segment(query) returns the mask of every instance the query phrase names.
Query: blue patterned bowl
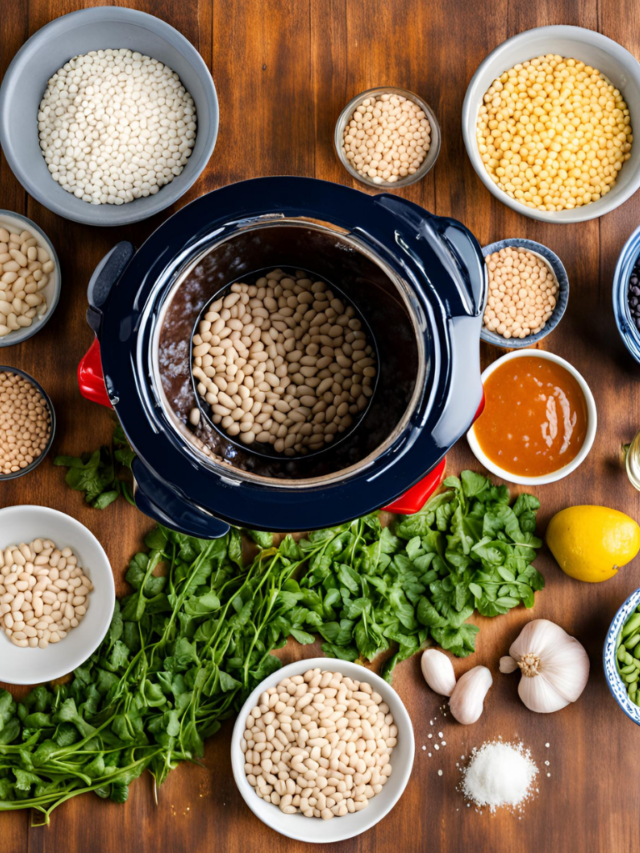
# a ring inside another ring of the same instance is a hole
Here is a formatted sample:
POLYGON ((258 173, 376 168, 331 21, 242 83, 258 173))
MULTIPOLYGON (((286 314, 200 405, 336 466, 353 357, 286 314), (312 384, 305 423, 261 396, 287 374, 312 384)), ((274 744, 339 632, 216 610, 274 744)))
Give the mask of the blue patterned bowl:
POLYGON ((505 348, 514 349, 534 346, 551 332, 558 325, 567 307, 569 296, 569 281, 565 268, 560 259, 555 253, 543 245, 531 240, 519 238, 508 238, 488 245, 482 249, 484 257, 508 247, 529 251, 544 259, 555 275, 559 287, 555 309, 542 330, 523 339, 517 338, 505 338, 501 335, 482 326, 481 339, 488 343, 505 348))
POLYGON ((627 694, 626 687, 618 672, 616 663, 617 641, 621 630, 629 617, 640 603, 640 589, 637 589, 629 596, 617 612, 608 630, 603 649, 603 661, 605 678, 612 694, 618 704, 627 716, 640 726, 640 707, 630 700, 627 694))

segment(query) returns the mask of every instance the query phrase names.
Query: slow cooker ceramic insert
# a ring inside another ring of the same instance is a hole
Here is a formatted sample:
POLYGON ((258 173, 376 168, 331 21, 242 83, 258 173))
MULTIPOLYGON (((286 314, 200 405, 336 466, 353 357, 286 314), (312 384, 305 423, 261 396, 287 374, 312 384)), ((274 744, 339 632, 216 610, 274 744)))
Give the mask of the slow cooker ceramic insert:
POLYGON ((308 178, 260 178, 226 187, 199 198, 166 221, 136 253, 130 243, 119 243, 100 264, 90 281, 88 319, 98 339, 79 367, 80 386, 85 396, 114 407, 137 457, 133 465, 138 507, 162 523, 192 535, 211 538, 225 534, 229 524, 271 530, 305 530, 336 525, 385 505, 404 512, 418 510, 441 478, 445 451, 468 429, 483 401, 479 364, 479 340, 487 288, 481 249, 470 232, 455 220, 436 217, 406 200, 387 194, 372 197, 345 187, 308 178), (187 415, 198 404, 191 374, 190 342, 203 307, 238 281, 253 283, 262 271, 277 267, 304 270, 341 291, 366 322, 377 352, 378 377, 370 405, 348 435, 325 450, 302 458, 270 457, 228 439, 204 418, 193 428, 187 415))

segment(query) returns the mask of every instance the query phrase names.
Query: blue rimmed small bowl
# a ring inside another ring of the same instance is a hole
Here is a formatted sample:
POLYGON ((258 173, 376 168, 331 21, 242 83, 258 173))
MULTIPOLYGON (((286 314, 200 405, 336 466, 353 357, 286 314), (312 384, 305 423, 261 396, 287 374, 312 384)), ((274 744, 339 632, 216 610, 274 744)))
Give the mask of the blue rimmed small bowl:
POLYGON ((0 474, 0 483, 26 475, 38 467, 50 451, 54 440, 56 428, 56 417, 54 408, 50 398, 43 388, 31 375, 20 369, 15 367, 0 365, 0 373, 11 373, 22 377, 32 384, 41 396, 47 408, 50 418, 50 434, 46 445, 41 454, 37 457, 28 465, 16 472, 12 472, 7 474, 0 474))
POLYGON ((621 678, 617 668, 616 659, 619 635, 625 623, 640 603, 640 587, 630 595, 618 610, 607 632, 603 650, 603 661, 605 678, 611 693, 622 710, 633 721, 640 726, 640 707, 629 699, 625 685, 621 678))
POLYGON ((622 340, 629 352, 636 361, 640 363, 640 332, 633 321, 628 300, 628 287, 633 268, 636 260, 640 254, 640 225, 631 235, 625 244, 619 256, 614 274, 612 292, 613 309, 616 323, 622 340))
POLYGON ((555 253, 545 246, 534 241, 521 238, 509 238, 486 245, 482 250, 485 259, 490 255, 504 248, 522 249, 536 255, 544 260, 554 275, 558 286, 558 293, 556 297, 556 305, 550 318, 541 330, 522 339, 518 338, 506 338, 499 334, 490 330, 483 326, 481 333, 481 339, 486 342, 500 347, 512 349, 531 347, 547 336, 558 325, 564 314, 569 300, 569 279, 562 261, 555 253))

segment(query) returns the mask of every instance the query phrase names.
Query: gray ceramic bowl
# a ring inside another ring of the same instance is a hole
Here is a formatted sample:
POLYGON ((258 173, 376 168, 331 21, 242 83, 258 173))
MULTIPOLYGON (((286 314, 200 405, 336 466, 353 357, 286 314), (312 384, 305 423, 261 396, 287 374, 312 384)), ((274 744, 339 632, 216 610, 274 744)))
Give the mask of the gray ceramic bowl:
POLYGON ((98 226, 118 226, 146 219, 173 204, 192 186, 206 166, 216 143, 219 116, 217 95, 210 73, 198 52, 182 34, 158 18, 132 9, 107 6, 84 9, 59 17, 37 31, 19 50, 6 72, 0 91, 0 142, 10 167, 29 194, 50 210, 70 220, 98 226), (37 123, 38 108, 50 77, 72 57, 105 48, 125 48, 137 51, 163 62, 176 72, 194 100, 197 113, 197 129, 195 145, 183 172, 156 194, 121 205, 93 205, 77 198, 63 189, 51 178, 39 146, 37 123))
POLYGON ((485 94, 495 79, 518 63, 546 54, 555 54, 583 61, 598 69, 613 85, 619 88, 629 108, 632 127, 637 127, 640 113, 640 65, 633 55, 613 40, 591 29, 565 25, 554 25, 534 28, 520 33, 508 39, 491 52, 479 66, 470 82, 465 96, 462 113, 462 129, 465 146, 470 160, 480 180, 495 197, 522 215, 547 222, 566 224, 580 222, 599 217, 617 208, 633 195, 640 186, 640 146, 636 143, 632 146, 630 159, 625 163, 612 190, 595 202, 574 209, 553 212, 529 207, 510 196, 496 185, 486 170, 478 148, 476 133, 477 115, 485 94))
POLYGON ((489 255, 506 247, 525 249, 537 255, 546 261, 556 278, 558 285, 557 301, 553 313, 542 330, 523 339, 505 338, 496 332, 490 331, 483 326, 481 333, 481 339, 488 343, 505 348, 513 349, 530 347, 537 343, 545 337, 558 325, 567 307, 569 296, 569 280, 565 269, 559 257, 548 248, 534 241, 520 238, 511 238, 492 243, 482 249, 485 258, 489 255))
POLYGON ((618 671, 616 663, 616 657, 618 646, 618 638, 625 623, 640 603, 640 588, 630 595, 617 612, 607 632, 603 650, 603 661, 605 678, 611 693, 622 710, 635 724, 640 725, 640 707, 630 700, 624 683, 618 671))

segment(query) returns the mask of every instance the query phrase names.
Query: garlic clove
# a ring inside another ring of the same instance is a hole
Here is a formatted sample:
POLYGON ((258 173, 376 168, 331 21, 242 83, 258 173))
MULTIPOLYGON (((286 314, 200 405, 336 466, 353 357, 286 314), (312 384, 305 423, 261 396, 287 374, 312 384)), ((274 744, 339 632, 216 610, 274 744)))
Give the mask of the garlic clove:
POLYGON ((512 673, 518 669, 518 664, 514 658, 509 655, 500 658, 499 667, 500 672, 506 674, 512 673))
POLYGON ((476 666, 460 677, 454 689, 449 702, 451 713, 457 721, 464 725, 474 724, 482 714, 484 700, 493 680, 490 670, 483 666, 476 666))
POLYGON ((450 697, 456 685, 456 679, 452 664, 449 658, 442 652, 435 649, 427 649, 423 654, 421 660, 421 669, 426 682, 433 691, 441 695, 450 697))

